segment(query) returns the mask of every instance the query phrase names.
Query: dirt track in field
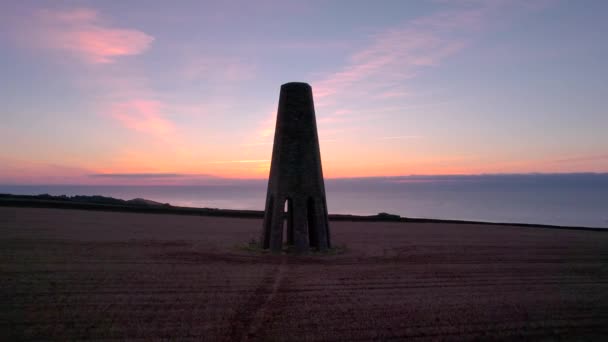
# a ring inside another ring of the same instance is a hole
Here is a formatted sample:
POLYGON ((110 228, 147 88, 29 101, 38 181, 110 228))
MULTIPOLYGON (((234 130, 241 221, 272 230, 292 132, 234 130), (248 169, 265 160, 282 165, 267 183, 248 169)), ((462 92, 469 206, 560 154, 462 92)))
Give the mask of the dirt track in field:
POLYGON ((260 233, 261 220, 247 219, 2 207, 0 211, 0 336, 13 340, 141 339, 270 341, 275 340, 342 340, 440 339, 585 338, 598 341, 608 338, 608 233, 601 232, 467 224, 331 222, 334 243, 348 247, 343 254, 328 256, 267 255, 238 249, 260 233))

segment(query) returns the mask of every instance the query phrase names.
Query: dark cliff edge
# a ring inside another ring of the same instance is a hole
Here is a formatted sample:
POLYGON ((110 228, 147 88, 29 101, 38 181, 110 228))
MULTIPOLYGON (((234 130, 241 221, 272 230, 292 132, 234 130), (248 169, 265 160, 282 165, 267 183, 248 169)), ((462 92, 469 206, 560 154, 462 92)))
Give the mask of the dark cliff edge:
MULTIPOLYGON (((263 218, 265 212, 258 210, 244 210, 209 208, 200 208, 173 206, 167 203, 161 203, 145 199, 138 198, 130 200, 125 200, 102 196, 54 196, 46 194, 32 196, 24 195, 0 194, 0 207, 50 208, 108 211, 143 213, 230 217, 237 218, 263 218)), ((402 217, 398 215, 383 213, 367 216, 343 214, 329 214, 329 221, 376 222, 401 222, 424 223, 473 224, 478 224, 500 226, 516 226, 536 228, 567 229, 588 230, 593 231, 608 232, 606 228, 533 224, 455 220, 402 217)))

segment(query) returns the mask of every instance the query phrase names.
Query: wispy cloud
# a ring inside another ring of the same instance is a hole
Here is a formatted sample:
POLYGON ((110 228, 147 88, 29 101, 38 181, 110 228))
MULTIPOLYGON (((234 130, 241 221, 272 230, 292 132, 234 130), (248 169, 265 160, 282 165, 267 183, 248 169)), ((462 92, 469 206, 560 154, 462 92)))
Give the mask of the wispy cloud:
POLYGON ((129 101, 111 104, 110 115, 128 128, 141 132, 149 134, 159 138, 168 139, 175 133, 175 127, 173 123, 165 118, 161 115, 162 103, 156 101, 144 99, 135 99, 129 101))
MULTIPOLYGON (((465 1, 445 2, 443 9, 425 16, 419 17, 386 29, 382 29, 368 35, 366 43, 348 57, 343 67, 329 74, 317 75, 316 80, 312 82, 316 105, 321 113, 319 122, 327 124, 341 123, 347 120, 336 110, 340 104, 353 103, 368 107, 386 106, 387 100, 392 102, 406 99, 414 101, 419 94, 414 91, 413 79, 429 68, 435 68, 442 65, 451 57, 464 50, 499 21, 506 22, 512 11, 520 2, 498 1, 465 1)), ((358 116, 366 111, 359 110, 348 113, 348 116, 358 116)), ((402 112, 404 108, 412 105, 402 103, 396 112, 402 112)), ((377 109, 373 110, 374 115, 379 114, 377 109)), ((523 5, 523 11, 529 10, 523 5)), ((432 103, 438 103, 436 97, 432 103)))
POLYGON ((484 10, 477 8, 445 11, 411 21, 402 25, 371 35, 371 40, 369 44, 350 56, 348 63, 340 70, 314 83, 315 97, 321 105, 336 102, 331 99, 342 99, 349 96, 359 96, 363 95, 383 98, 409 95, 403 88, 403 82, 415 76, 420 69, 439 65, 447 57, 454 54, 465 47, 467 43, 464 39, 458 38, 457 34, 475 29, 481 23, 484 10))
MULTIPOLYGON (((158 91, 157 74, 134 63, 119 63, 121 58, 144 53, 152 44, 154 37, 136 29, 116 27, 112 23, 112 17, 90 8, 58 10, 39 10, 35 12, 36 21, 30 30, 26 30, 33 38, 33 42, 36 46, 61 51, 63 55, 70 54, 87 64, 96 64, 95 68, 85 67, 78 63, 72 63, 68 66, 72 71, 73 81, 78 89, 95 94, 95 100, 90 103, 90 108, 106 120, 110 120, 135 134, 117 134, 115 139, 122 139, 126 142, 133 142, 132 136, 137 135, 137 140, 145 135, 154 140, 147 140, 146 144, 164 148, 173 159, 183 161, 192 154, 188 149, 186 127, 180 126, 177 117, 189 117, 191 121, 195 121, 217 107, 211 107, 203 100, 197 102, 184 100, 179 96, 167 91, 158 91)), ((130 150, 126 144, 117 148, 113 156, 117 156, 130 150)), ((178 60, 171 76, 177 79, 181 76, 177 71, 183 66, 178 60)), ((230 75, 238 74, 233 67, 226 71, 230 75)), ((150 150, 139 154, 154 155, 154 151, 150 150)), ((181 51, 174 56, 181 60, 181 51)), ((163 79, 163 87, 168 81, 163 79)))
POLYGON ((34 17, 38 20, 26 31, 31 33, 32 37, 31 41, 40 46, 46 48, 66 51, 78 57, 85 62, 93 64, 105 64, 114 62, 120 57, 138 55, 148 49, 154 38, 144 32, 134 29, 113 27, 102 19, 98 12, 92 9, 81 8, 79 9, 55 10, 39 10, 34 17))

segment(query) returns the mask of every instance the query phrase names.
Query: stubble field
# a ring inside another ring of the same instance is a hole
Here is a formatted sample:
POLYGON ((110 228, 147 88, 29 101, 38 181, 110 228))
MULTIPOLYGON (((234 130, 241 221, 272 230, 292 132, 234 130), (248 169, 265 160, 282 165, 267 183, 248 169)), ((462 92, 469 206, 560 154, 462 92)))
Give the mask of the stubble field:
POLYGON ((146 340, 312 340, 471 339, 553 338, 602 340, 608 337, 608 232, 464 224, 423 223, 331 222, 333 242, 347 247, 342 254, 304 256, 263 254, 241 248, 260 234, 261 220, 251 219, 2 207, 0 211, 0 334, 3 340, 26 340, 135 339, 146 340))

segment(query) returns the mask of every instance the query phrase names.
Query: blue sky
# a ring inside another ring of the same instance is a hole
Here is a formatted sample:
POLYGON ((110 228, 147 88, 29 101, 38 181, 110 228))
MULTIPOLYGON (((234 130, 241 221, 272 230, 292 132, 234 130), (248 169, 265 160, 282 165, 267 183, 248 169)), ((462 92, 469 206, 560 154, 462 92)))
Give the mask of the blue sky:
POLYGON ((237 178, 267 178, 279 86, 288 81, 305 81, 313 86, 325 174, 330 177, 393 176, 415 174, 460 174, 550 172, 608 172, 608 140, 603 132, 608 125, 608 69, 605 64, 608 48, 602 37, 608 30, 608 4, 603 1, 453 1, 182 1, 178 2, 68 1, 24 1, 0 3, 0 104, 0 183, 95 183, 101 180, 91 174, 172 174, 237 178))

